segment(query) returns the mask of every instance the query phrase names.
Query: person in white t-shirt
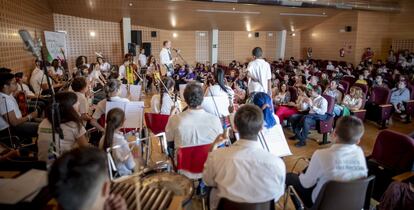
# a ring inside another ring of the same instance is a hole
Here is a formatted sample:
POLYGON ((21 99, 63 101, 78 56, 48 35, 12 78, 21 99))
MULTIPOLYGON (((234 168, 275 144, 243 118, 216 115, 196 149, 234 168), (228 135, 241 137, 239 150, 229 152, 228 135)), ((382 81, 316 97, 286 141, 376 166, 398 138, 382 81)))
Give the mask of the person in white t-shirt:
MULTIPOLYGON (((38 116, 38 112, 36 111, 30 113, 26 116, 23 116, 16 100, 12 95, 17 89, 17 84, 14 75, 10 73, 0 73, 0 115, 3 119, 2 123, 1 134, 5 134, 9 136, 7 129, 10 125, 11 133, 18 136, 27 143, 32 143, 32 137, 37 137, 37 128, 39 124, 35 122, 30 121, 38 116)), ((9 141, 4 143, 10 143, 9 141)))
MULTIPOLYGON (((203 180, 207 186, 212 187, 210 195, 210 207, 215 210, 219 203, 220 199, 226 199, 234 202, 243 203, 258 203, 267 202, 273 200, 277 201, 284 193, 285 174, 286 168, 282 159, 272 154, 264 149, 258 140, 258 135, 262 128, 264 121, 262 111, 257 106, 248 104, 238 109, 235 115, 235 128, 240 135, 240 139, 229 147, 217 149, 209 153, 203 171, 203 180)), ((216 139, 212 145, 211 150, 217 145, 221 144, 226 138, 226 134, 220 134, 216 139)))
POLYGON ((176 114, 175 112, 173 113, 173 111, 181 109, 179 101, 175 102, 173 100, 171 97, 171 93, 173 93, 175 83, 173 79, 169 77, 164 77, 163 80, 164 85, 161 85, 160 90, 161 88, 160 94, 153 95, 151 99, 151 112, 154 113, 168 115, 172 114, 176 114), (161 97, 162 94, 162 99, 161 97), (177 108, 179 109, 174 109, 177 108))
MULTIPOLYGON (((36 60, 35 63, 35 69, 32 71, 30 79, 30 85, 31 85, 33 89, 35 94, 41 94, 42 90, 47 90, 48 88, 48 86, 47 81, 41 66, 42 65, 42 61, 36 60)), ((52 82, 51 79, 50 82, 52 82)))
POLYGON ((223 69, 219 68, 214 72, 214 84, 210 84, 210 86, 208 86, 205 92, 205 96, 211 96, 218 97, 223 96, 228 97, 230 102, 231 102, 231 106, 233 103, 234 95, 234 91, 228 86, 225 83, 225 79, 224 77, 225 73, 223 69))
POLYGON ((106 112, 106 102, 108 101, 121 102, 128 102, 130 101, 126 98, 122 98, 117 95, 119 95, 121 90, 120 88, 121 84, 119 80, 114 79, 110 79, 106 84, 104 87, 104 90, 107 98, 103 100, 100 101, 97 105, 91 119, 90 123, 100 131, 103 132, 105 131, 104 126, 100 125, 98 121, 106 112))
POLYGON ((106 120, 106 127, 104 136, 101 139, 99 143, 99 148, 104 150, 106 152, 108 148, 112 148, 116 146, 121 146, 112 150, 111 154, 116 166, 116 168, 120 176, 130 175, 134 171, 135 165, 136 165, 127 141, 124 136, 120 131, 123 126, 125 119, 125 113, 121 109, 117 108, 113 108, 108 112, 106 120))
POLYGON ((99 68, 102 74, 104 74, 107 78, 110 74, 111 66, 107 61, 105 61, 103 57, 97 57, 96 60, 99 65, 99 68))
POLYGON ((250 62, 247 68, 248 84, 248 90, 250 95, 254 93, 255 92, 264 92, 272 96, 271 81, 271 71, 270 64, 263 59, 262 57, 263 53, 261 47, 257 47, 252 50, 252 52, 254 60, 250 62))
POLYGON ((74 91, 77 96, 79 104, 79 114, 81 115, 81 119, 85 122, 91 120, 91 116, 89 115, 90 109, 90 105, 88 99, 87 100, 86 94, 89 90, 88 84, 87 80, 83 77, 78 76, 73 79, 71 86, 72 90, 74 91))
MULTIPOLYGON (((53 142, 52 118, 51 114, 51 110, 48 110, 47 117, 40 123, 38 131, 38 160, 45 161, 49 167, 57 157, 70 150, 77 147, 85 147, 89 145, 85 129, 80 118, 79 111, 79 102, 75 93, 71 92, 60 92, 55 94, 56 101, 59 105, 60 122, 59 126, 62 132, 63 136, 59 135, 58 129, 56 129, 55 136, 56 142, 53 142)), ((56 115, 55 117, 55 123, 56 121, 56 115)))
POLYGON ((104 86, 106 82, 105 79, 101 73, 99 64, 97 63, 91 63, 88 72, 89 72, 88 76, 88 80, 92 87, 93 88, 97 87, 99 83, 102 87, 104 86))
POLYGON ((364 154, 361 148, 357 145, 364 133, 364 126, 361 120, 353 116, 341 117, 337 122, 336 127, 332 135, 333 140, 335 143, 330 148, 316 150, 312 156, 308 167, 304 173, 300 174, 288 173, 286 179, 286 186, 292 185, 295 189, 304 203, 306 207, 311 208, 317 197, 323 185, 330 181, 350 181, 366 177, 368 171, 364 154))
POLYGON ((139 61, 139 64, 141 68, 144 67, 148 66, 147 65, 147 56, 145 54, 145 49, 142 48, 140 51, 140 53, 138 57, 139 61))

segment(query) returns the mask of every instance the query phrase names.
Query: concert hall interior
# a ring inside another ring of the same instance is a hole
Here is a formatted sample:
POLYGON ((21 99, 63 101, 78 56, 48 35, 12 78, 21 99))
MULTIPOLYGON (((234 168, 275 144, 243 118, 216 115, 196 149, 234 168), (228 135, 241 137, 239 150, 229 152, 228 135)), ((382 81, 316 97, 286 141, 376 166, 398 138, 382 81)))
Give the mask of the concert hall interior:
POLYGON ((0 209, 125 210, 167 209, 172 210, 268 210, 272 209, 369 210, 414 210, 414 0, 0 0, 0 209))

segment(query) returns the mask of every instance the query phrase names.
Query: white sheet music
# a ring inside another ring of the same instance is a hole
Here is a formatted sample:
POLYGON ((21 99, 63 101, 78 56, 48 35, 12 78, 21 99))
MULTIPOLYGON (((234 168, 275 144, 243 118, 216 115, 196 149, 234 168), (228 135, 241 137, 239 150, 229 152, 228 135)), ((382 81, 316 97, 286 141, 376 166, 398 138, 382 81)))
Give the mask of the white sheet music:
POLYGON ((263 134, 268 147, 270 152, 275 155, 281 157, 292 155, 284 134, 282 127, 277 116, 274 115, 275 119, 276 119, 277 123, 276 125, 269 129, 265 128, 263 128, 262 133, 263 134))
POLYGON ((229 104, 229 100, 227 96, 214 96, 214 100, 213 102, 213 97, 209 96, 208 97, 204 97, 202 105, 201 105, 204 110, 209 113, 215 115, 219 117, 226 116, 227 116, 230 114, 228 110, 229 104), (217 109, 216 107, 217 104, 217 109))
POLYGON ((133 101, 138 101, 140 100, 141 90, 141 85, 132 85, 128 86, 130 87, 130 100, 133 101))
POLYGON ((125 114, 126 119, 124 124, 124 128, 142 128, 143 123, 144 103, 143 101, 133 101, 129 102, 107 102, 106 105, 106 115, 111 109, 115 108, 119 108, 123 110, 125 114))
POLYGON ((120 92, 119 97, 123 98, 127 98, 128 96, 128 88, 126 84, 121 84, 120 88, 120 92))

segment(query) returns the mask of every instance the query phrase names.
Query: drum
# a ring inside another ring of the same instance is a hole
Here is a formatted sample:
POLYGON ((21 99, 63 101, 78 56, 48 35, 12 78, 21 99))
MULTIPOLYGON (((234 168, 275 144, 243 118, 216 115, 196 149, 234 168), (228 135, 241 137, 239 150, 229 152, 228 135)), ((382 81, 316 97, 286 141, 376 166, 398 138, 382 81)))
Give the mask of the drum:
POLYGON ((186 177, 176 173, 162 172, 160 173, 151 174, 142 178, 142 186, 143 188, 147 187, 159 189, 165 189, 173 192, 174 196, 183 196, 183 205, 184 205, 191 200, 194 190, 192 181, 186 177))

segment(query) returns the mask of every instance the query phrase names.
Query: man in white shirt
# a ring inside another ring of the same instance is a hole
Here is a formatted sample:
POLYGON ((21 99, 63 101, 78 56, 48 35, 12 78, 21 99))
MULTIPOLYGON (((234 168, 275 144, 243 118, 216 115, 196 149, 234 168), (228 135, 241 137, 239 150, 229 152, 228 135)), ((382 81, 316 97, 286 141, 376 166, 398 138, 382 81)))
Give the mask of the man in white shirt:
POLYGON ((165 70, 167 76, 171 77, 174 73, 173 60, 171 52, 171 41, 168 40, 163 42, 163 47, 161 51, 160 52, 160 58, 161 68, 165 70))
POLYGON ((211 144, 214 140, 223 130, 222 125, 218 117, 208 113, 201 107, 203 99, 203 91, 201 86, 195 83, 187 84, 187 85, 184 91, 184 98, 188 106, 188 110, 172 116, 170 117, 166 126, 166 137, 169 142, 174 142, 174 147, 177 149, 181 147, 194 146, 198 145, 211 144))
MULTIPOLYGON (((253 105, 244 105, 235 113, 235 126, 240 136, 239 140, 229 147, 217 149, 209 154, 203 170, 203 179, 207 186, 213 187, 210 196, 210 208, 216 209, 220 199, 227 199, 234 202, 245 203, 260 203, 274 200, 276 201, 284 194, 285 166, 284 162, 278 157, 265 150, 258 141, 257 135, 263 126, 263 115, 261 110, 257 107, 253 105)), ((223 133, 216 138, 214 143, 218 144, 226 138, 223 133)))
POLYGON ((367 168, 364 154, 361 148, 357 145, 364 133, 364 126, 361 120, 353 116, 348 116, 338 119, 335 130, 332 135, 334 144, 330 147, 325 149, 316 150, 312 156, 311 160, 308 167, 304 173, 300 174, 288 173, 286 177, 286 186, 292 185, 300 196, 306 207, 310 208, 315 201, 323 185, 330 181, 349 181, 366 177, 367 175, 367 168))
POLYGON ((331 70, 331 71, 335 70, 335 66, 333 65, 331 61, 329 61, 326 67, 326 70, 331 70))
POLYGON ((247 75, 249 79, 248 82, 248 88, 249 94, 251 94, 255 92, 264 92, 272 96, 271 83, 271 69, 269 63, 268 63, 263 59, 262 58, 263 53, 261 47, 257 47, 252 50, 252 55, 253 53, 254 60, 250 62, 247 68, 247 75))
POLYGON ((295 136, 288 138, 292 140, 299 139, 299 141, 294 145, 297 147, 301 147, 306 145, 306 141, 310 128, 315 125, 318 120, 323 120, 327 119, 328 115, 326 114, 328 106, 328 102, 321 94, 322 90, 319 85, 312 87, 311 94, 312 100, 309 99, 308 101, 310 108, 309 114, 306 115, 298 114, 293 115, 290 119, 291 123, 295 136))
POLYGON ((147 56, 145 54, 145 49, 142 48, 140 51, 140 53, 138 57, 139 61, 139 64, 141 68, 144 67, 148 66, 147 65, 147 56))
MULTIPOLYGON (((36 60, 35 63, 35 69, 32 71, 30 79, 30 84, 32 87, 36 95, 41 94, 42 90, 47 90, 48 88, 47 79, 46 81, 46 76, 43 71, 41 67, 41 61, 36 60)), ((52 82, 51 79, 50 81, 52 82)))

